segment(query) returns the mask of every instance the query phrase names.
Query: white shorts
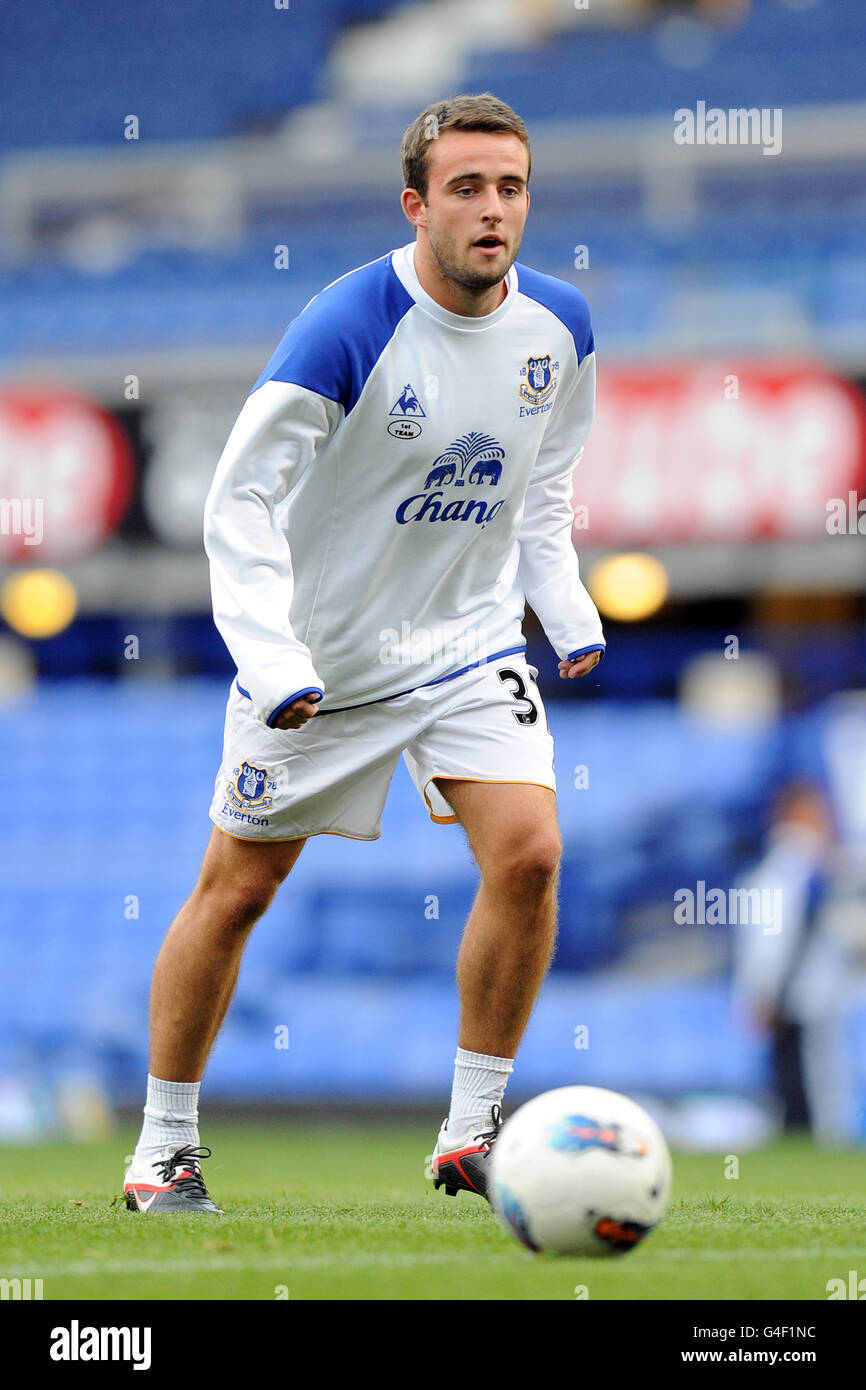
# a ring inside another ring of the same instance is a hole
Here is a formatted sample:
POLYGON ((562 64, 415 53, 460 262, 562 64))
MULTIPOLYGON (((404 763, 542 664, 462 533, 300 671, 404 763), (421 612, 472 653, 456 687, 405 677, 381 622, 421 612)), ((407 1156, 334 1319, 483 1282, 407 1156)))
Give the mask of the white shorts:
POLYGON ((401 753, 434 822, 451 824, 458 819, 433 782, 438 777, 490 782, 538 784, 555 790, 552 740, 536 682, 537 672, 520 653, 500 658, 454 678, 355 709, 315 715, 301 730, 272 730, 252 715, 250 702, 233 681, 227 707, 222 765, 216 779, 210 818, 221 829, 240 839, 278 841, 330 832, 368 841, 378 839, 389 785, 401 753))

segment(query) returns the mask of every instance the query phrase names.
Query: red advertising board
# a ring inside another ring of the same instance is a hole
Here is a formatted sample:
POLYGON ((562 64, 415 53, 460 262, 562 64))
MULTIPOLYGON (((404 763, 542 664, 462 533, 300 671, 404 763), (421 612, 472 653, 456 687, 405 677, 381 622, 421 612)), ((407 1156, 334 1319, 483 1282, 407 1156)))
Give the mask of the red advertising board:
POLYGON ((701 364, 660 368, 599 366, 597 413, 584 457, 575 473, 576 542, 581 545, 645 545, 712 540, 736 542, 766 538, 808 538, 826 535, 827 503, 863 486, 866 475, 866 408, 860 392, 847 380, 819 367, 776 364, 701 364))
POLYGON ((123 517, 133 487, 133 464, 126 435, 110 414, 88 398, 60 389, 36 387, 25 389, 5 388, 0 391, 0 562, 7 564, 27 560, 41 564, 68 561, 95 550, 123 517))

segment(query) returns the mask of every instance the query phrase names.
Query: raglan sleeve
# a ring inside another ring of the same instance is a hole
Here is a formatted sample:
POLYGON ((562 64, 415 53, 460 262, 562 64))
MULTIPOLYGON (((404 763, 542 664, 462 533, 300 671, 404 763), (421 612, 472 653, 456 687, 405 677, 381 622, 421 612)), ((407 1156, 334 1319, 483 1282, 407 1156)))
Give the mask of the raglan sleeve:
POLYGON ((238 687, 250 697, 255 716, 273 728, 279 713, 301 695, 323 695, 323 686, 309 650, 291 629, 290 612, 294 589, 292 554, 280 520, 281 505, 315 462, 317 452, 336 428, 343 413, 339 403, 303 386, 273 378, 256 385, 241 410, 216 467, 204 510, 204 544, 209 561, 214 620, 238 669, 238 687))
POLYGON ((605 640, 598 612, 580 577, 579 559, 572 540, 574 516, 572 505, 573 473, 581 458, 593 419, 595 400, 595 354, 590 331, 587 350, 566 395, 556 403, 527 488, 519 539, 520 554, 519 577, 525 597, 538 617, 554 650, 561 659, 572 659, 592 651, 605 652, 605 640))

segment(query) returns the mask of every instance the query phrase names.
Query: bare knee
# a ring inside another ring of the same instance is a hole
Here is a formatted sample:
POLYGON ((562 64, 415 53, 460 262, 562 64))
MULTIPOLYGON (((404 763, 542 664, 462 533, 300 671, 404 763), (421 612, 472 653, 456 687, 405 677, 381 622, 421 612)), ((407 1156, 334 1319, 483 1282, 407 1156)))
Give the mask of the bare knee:
POLYGON ((497 849, 492 850, 487 863, 482 865, 482 872, 485 882, 514 897, 537 899, 544 896, 556 882, 563 846, 556 826, 533 829, 520 836, 515 836, 497 849))
POLYGON ((201 880, 195 890, 193 897, 197 905, 206 915, 215 935, 224 934, 231 936, 248 932, 268 908, 279 886, 280 880, 267 876, 258 875, 250 878, 225 882, 215 878, 201 880))
POLYGON ((202 916, 209 937, 215 945, 222 936, 230 944, 247 933, 268 908, 281 884, 296 861, 303 846, 303 840, 268 844, 239 841, 214 829, 190 904, 193 911, 202 916))
POLYGON ((248 932, 269 907, 285 875, 274 865, 257 863, 241 867, 235 864, 230 868, 205 863, 191 900, 194 909, 200 913, 208 925, 208 935, 216 942, 222 935, 230 940, 248 932))

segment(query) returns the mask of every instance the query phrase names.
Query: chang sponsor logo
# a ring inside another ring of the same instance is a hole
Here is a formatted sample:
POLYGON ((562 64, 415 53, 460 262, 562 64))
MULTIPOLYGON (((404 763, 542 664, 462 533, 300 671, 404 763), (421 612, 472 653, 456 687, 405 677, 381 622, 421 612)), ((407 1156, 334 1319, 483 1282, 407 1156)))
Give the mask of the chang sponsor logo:
POLYGON ((443 507, 441 503, 445 493, 438 491, 429 494, 419 493, 404 500, 397 509, 395 516, 398 523, 402 525, 410 521, 474 521, 476 525, 486 526, 504 505, 504 501, 500 501, 488 506, 482 499, 458 499, 450 501, 443 507))
POLYGON ((492 521, 505 504, 505 499, 491 502, 482 497, 455 496, 446 501, 445 488, 464 488, 468 485, 490 490, 500 484, 506 451, 494 437, 474 430, 452 442, 445 451, 436 458, 426 477, 423 490, 404 499, 396 508, 395 517, 398 524, 404 525, 411 521, 471 521, 482 527, 492 521))

